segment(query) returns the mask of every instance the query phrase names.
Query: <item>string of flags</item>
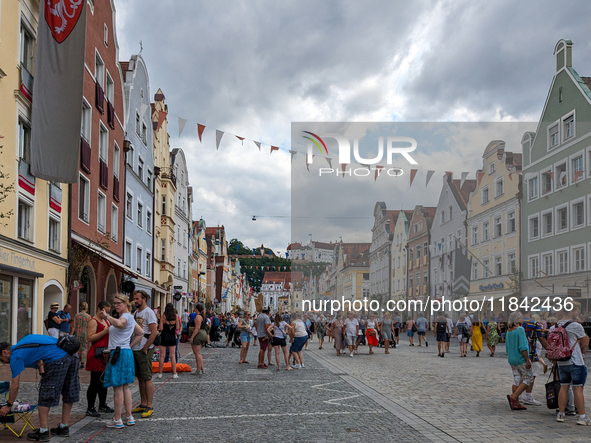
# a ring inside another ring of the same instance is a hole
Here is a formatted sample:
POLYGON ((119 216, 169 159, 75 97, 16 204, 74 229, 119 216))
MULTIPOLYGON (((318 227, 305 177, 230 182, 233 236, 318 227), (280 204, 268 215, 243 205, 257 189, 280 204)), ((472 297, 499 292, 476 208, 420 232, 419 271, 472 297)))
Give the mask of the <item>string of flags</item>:
MULTIPOLYGON (((307 153, 305 152, 282 148, 280 146, 244 137, 225 131, 215 129, 216 148, 219 152, 220 145, 224 136, 232 136, 239 140, 244 147, 244 140, 253 143, 261 152, 261 146, 265 145, 269 147, 269 154, 280 150, 290 153, 292 163, 296 155, 303 155, 305 159, 305 164, 308 171, 310 172, 307 153)), ((450 171, 444 171, 417 169, 411 169, 407 174, 406 170, 402 175, 409 174, 409 187, 412 186, 419 172, 424 173, 425 179, 425 188, 429 185, 435 173, 439 172, 443 172, 445 177, 449 174, 456 174, 450 171)), ((175 116, 178 120, 178 136, 181 137, 189 120, 179 116, 175 116)), ((203 143, 203 135, 207 126, 196 122, 197 133, 200 143, 203 143)), ((374 173, 374 182, 384 173, 384 166, 378 165, 373 166, 374 173)), ((159 128, 168 115, 173 115, 163 111, 159 111, 158 120, 158 126, 159 128)), ((458 174, 461 178, 460 188, 468 178, 471 172, 462 171, 458 174)), ((485 173, 479 170, 474 173, 474 179, 478 180, 478 186, 485 173)), ((345 177, 348 164, 340 164, 343 178, 345 177)), ((324 156, 329 168, 332 168, 332 158, 324 156)), ((147 105, 142 104, 142 116, 147 109, 147 105)), ((371 172, 372 166, 361 164, 362 167, 366 168, 371 172)), ((512 179, 512 175, 521 174, 520 172, 510 173, 509 178, 512 179)), ((312 155, 313 159, 317 155, 312 155)), ((399 168, 393 168, 399 171, 399 168)))

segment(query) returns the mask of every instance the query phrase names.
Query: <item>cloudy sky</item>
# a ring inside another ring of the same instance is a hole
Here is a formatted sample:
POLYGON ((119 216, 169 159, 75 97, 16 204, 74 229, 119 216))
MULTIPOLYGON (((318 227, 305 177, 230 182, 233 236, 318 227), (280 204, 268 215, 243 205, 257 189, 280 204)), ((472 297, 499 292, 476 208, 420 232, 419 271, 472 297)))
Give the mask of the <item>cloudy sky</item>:
MULTIPOLYGON (((224 1, 178 0, 165 2, 153 0, 116 1, 121 61, 138 52, 140 40, 149 71, 152 94, 161 87, 169 105, 169 129, 172 147, 184 148, 189 164, 190 182, 194 189, 193 218, 204 218, 208 226, 225 225, 229 238, 238 237, 250 246, 267 245, 283 252, 291 238, 292 172, 289 154, 291 122, 445 122, 462 121, 535 122, 539 117, 553 74, 553 48, 561 37, 573 40, 573 65, 580 75, 591 75, 590 2, 521 1, 474 2, 465 0, 396 2, 388 1, 224 1), (217 152, 215 146, 215 129, 263 142, 261 153, 252 142, 225 135, 217 152), (182 137, 178 138, 178 116, 188 120, 182 137), (197 137, 196 123, 207 125, 202 144, 197 137), (282 147, 269 156, 270 144, 282 147)), ((362 237, 365 223, 369 242, 374 201, 384 200, 389 208, 397 209, 432 198, 433 190, 401 202, 400 195, 384 189, 365 196, 364 216, 370 217, 351 231, 334 219, 320 218, 294 231, 295 239, 307 240, 307 229, 319 240, 334 240, 341 236, 349 242, 362 237)), ((484 146, 475 146, 471 156, 441 155, 456 172, 479 167, 484 146)), ((518 139, 509 140, 510 132, 505 136, 508 150, 519 150, 518 139)), ((314 203, 319 188, 312 188, 304 194, 314 203)), ((304 156, 296 156, 293 162, 306 172, 304 156)), ((435 163, 436 154, 422 153, 425 159, 435 163)))

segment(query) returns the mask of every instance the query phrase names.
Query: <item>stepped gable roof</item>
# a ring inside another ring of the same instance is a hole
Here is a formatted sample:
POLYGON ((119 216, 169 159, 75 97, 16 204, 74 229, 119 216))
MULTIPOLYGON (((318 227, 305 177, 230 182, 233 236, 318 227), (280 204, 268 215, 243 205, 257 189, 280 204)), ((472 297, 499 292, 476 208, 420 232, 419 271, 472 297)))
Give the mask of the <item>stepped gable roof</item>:
POLYGON ((469 180, 465 180, 463 185, 460 189, 461 180, 455 179, 450 183, 450 187, 461 209, 462 210, 466 210, 470 194, 476 189, 477 185, 477 180, 473 179, 469 180))

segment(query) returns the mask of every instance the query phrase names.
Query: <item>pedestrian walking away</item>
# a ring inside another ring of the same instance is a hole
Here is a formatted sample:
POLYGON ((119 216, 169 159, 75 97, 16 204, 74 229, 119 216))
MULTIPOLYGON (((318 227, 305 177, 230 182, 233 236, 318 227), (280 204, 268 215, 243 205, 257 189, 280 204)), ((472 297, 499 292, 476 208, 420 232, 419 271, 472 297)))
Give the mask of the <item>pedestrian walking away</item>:
POLYGON ((79 305, 79 313, 75 315, 72 324, 72 334, 77 338, 80 343, 80 349, 78 353, 81 368, 84 368, 87 361, 87 355, 89 344, 87 337, 88 322, 92 317, 87 313, 88 309, 88 304, 84 302, 79 305))
POLYGON ((419 346, 422 346, 421 341, 424 340, 425 342, 425 346, 429 347, 428 346, 428 342, 426 338, 426 334, 428 323, 427 319, 423 317, 419 317, 416 322, 417 329, 417 333, 419 340, 419 346))

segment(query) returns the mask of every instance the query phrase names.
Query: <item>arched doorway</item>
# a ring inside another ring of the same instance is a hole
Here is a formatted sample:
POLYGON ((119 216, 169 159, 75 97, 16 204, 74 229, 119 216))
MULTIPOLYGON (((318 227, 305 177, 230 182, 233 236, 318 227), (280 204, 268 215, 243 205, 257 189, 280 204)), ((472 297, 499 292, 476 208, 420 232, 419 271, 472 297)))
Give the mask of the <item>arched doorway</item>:
POLYGON ((106 289, 106 293, 105 300, 113 307, 114 296, 118 293, 117 286, 116 278, 112 273, 108 278, 106 289))
MULTIPOLYGON (((43 290, 43 318, 45 319, 50 310, 50 305, 53 303, 58 303, 62 308, 63 298, 63 290, 57 284, 53 283, 49 283, 43 290)), ((43 334, 48 335, 47 331, 43 326, 42 331, 43 334)))
POLYGON ((96 298, 96 288, 94 270, 93 272, 92 268, 88 265, 83 268, 80 279, 80 283, 82 287, 79 289, 78 296, 78 305, 84 302, 88 303, 89 307, 89 311, 88 312, 91 316, 95 313, 97 301, 96 298))

